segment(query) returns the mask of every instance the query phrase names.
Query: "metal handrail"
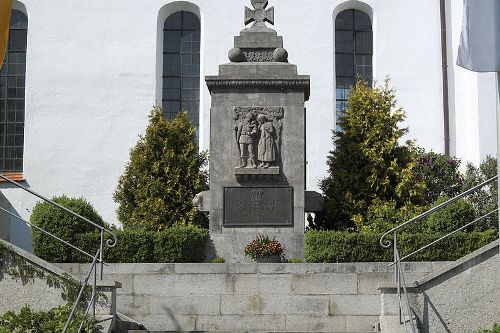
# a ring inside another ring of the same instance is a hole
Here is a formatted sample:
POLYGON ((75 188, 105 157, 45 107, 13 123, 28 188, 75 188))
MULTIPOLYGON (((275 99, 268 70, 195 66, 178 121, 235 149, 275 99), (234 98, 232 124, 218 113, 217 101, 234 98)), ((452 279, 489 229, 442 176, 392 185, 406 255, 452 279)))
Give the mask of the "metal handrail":
MULTIPOLYGON (((412 256, 428 248, 444 239, 445 239, 458 232, 494 214, 498 212, 498 209, 496 209, 478 218, 473 221, 468 223, 461 227, 449 233, 430 243, 399 259, 402 260, 400 261, 407 259, 412 256)), ((395 264, 397 262, 394 262, 389 265, 389 267, 395 264)))
MULTIPOLYGON (((66 332, 69 326, 82 297, 84 293, 85 288, 92 273, 94 270, 94 274, 97 274, 95 269, 97 262, 99 256, 100 258, 100 248, 96 254, 93 258, 93 261, 90 269, 86 277, 83 282, 78 295, 72 307, 72 309, 63 329, 62 333, 66 332)), ((94 282, 91 300, 85 312, 85 316, 88 312, 88 310, 93 303, 95 309, 95 301, 94 303, 95 295, 96 284, 94 280, 94 282)), ((83 320, 81 324, 80 324, 78 332, 79 332, 83 324, 83 320)), ((94 313, 95 316, 95 310, 94 313)))
MULTIPOLYGON (((68 246, 93 259, 91 268, 87 276, 84 280, 77 298, 73 306, 63 331, 65 333, 72 319, 87 285, 91 274, 94 272, 94 277, 92 287, 92 295, 84 315, 87 315, 90 308, 93 307, 93 315, 95 318, 95 301, 97 285, 97 271, 96 264, 100 263, 100 280, 103 280, 103 269, 104 263, 103 259, 104 247, 104 243, 110 248, 115 246, 117 242, 117 237, 112 231, 105 228, 76 213, 69 209, 22 185, 5 176, 5 175, 0 174, 0 178, 17 187, 41 199, 86 223, 92 225, 100 230, 100 245, 95 256, 75 246, 55 235, 27 221, 21 217, 0 206, 0 210, 10 215, 32 227, 68 246), (108 238, 104 241, 104 233, 106 233, 113 238, 108 238)), ((83 320, 79 327, 78 332, 80 332, 83 326, 83 320)))
POLYGON ((395 244, 394 254, 396 265, 396 277, 398 297, 399 307, 399 320, 400 324, 404 324, 405 330, 407 333, 407 327, 406 320, 404 317, 403 306, 401 298, 403 295, 405 299, 404 305, 411 325, 410 327, 412 333, 416 333, 416 327, 414 321, 412 312, 407 291, 406 282, 404 276, 404 271, 401 264, 401 259, 397 247, 397 243, 395 240, 394 244, 395 244), (401 296, 401 290, 404 293, 401 296))
POLYGON ((385 248, 389 248, 392 244, 390 240, 384 240, 384 238, 390 234, 397 232, 402 229, 409 225, 414 223, 428 216, 438 210, 470 194, 494 181, 498 179, 498 175, 495 176, 476 186, 450 199, 443 203, 438 205, 419 215, 391 229, 382 235, 379 242, 381 246, 385 248))
POLYGON ((395 279, 397 287, 397 291, 399 304, 399 318, 400 324, 404 324, 405 330, 407 332, 406 320, 404 318, 404 313, 403 308, 406 308, 411 324, 411 329, 412 333, 416 333, 415 325, 407 292, 406 282, 404 278, 404 271, 400 262, 430 247, 435 244, 468 227, 490 216, 498 211, 498 208, 458 228, 451 232, 401 258, 399 253, 397 236, 399 231, 411 224, 415 223, 435 212, 462 198, 495 181, 498 179, 498 175, 493 177, 450 199, 443 203, 438 205, 415 217, 391 229, 382 235, 379 241, 380 245, 385 248, 389 248, 393 244, 394 258, 393 262, 388 265, 389 267, 395 265, 395 279), (389 234, 393 234, 393 243, 389 240, 384 240, 389 234), (401 300, 402 296, 406 297, 404 306, 401 300))
POLYGON ((30 193, 47 202, 58 208, 75 217, 97 228, 113 237, 113 239, 106 239, 106 243, 108 247, 112 247, 116 244, 117 240, 116 235, 112 231, 107 229, 76 213, 65 207, 30 189, 5 176, 5 175, 0 174, 0 178, 25 191, 30 193))

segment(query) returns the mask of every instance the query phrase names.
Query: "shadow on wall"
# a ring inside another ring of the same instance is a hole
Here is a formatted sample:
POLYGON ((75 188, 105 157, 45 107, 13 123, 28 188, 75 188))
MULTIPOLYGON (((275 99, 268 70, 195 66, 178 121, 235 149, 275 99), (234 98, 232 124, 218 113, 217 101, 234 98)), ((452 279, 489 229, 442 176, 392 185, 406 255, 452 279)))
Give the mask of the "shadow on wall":
MULTIPOLYGON (((31 229, 25 223, 18 219, 17 219, 3 211, 0 210, 0 238, 1 238, 31 253, 33 252, 31 229)), ((19 214, 11 204, 7 198, 0 191, 0 207, 7 210, 13 214, 19 216, 19 214)), ((3 185, 2 188, 3 188, 10 185, 3 185)))

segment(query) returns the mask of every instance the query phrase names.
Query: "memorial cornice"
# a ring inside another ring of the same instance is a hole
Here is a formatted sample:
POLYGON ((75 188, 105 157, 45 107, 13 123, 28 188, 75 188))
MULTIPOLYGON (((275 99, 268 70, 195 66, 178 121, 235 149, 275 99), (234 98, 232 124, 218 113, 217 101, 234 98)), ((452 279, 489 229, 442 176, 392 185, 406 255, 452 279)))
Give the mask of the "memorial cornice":
POLYGON ((303 89, 306 102, 309 98, 310 94, 310 78, 306 75, 295 78, 282 78, 278 79, 274 78, 226 78, 218 76, 207 76, 205 79, 207 86, 210 92, 215 88, 245 87, 271 87, 282 88, 303 89))

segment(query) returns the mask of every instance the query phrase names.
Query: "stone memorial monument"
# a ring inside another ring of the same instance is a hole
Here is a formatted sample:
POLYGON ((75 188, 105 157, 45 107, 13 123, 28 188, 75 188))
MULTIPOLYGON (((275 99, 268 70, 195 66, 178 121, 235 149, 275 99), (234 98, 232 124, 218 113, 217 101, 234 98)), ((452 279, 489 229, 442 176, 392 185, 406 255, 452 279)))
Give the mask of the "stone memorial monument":
POLYGON ((210 235, 215 255, 225 258, 229 262, 249 261, 244 258, 243 249, 258 234, 266 234, 275 238, 283 244, 286 258, 303 258, 305 211, 305 101, 309 99, 310 81, 309 76, 298 75, 296 65, 288 64, 288 53, 283 47, 282 37, 266 26, 266 22, 274 24, 274 7, 267 8, 268 0, 251 0, 254 9, 245 8, 245 24, 253 23, 251 27, 244 29, 234 39, 234 48, 228 51, 230 63, 219 66, 219 76, 206 76, 206 83, 211 94, 210 193, 199 196, 195 201, 210 212, 210 235))

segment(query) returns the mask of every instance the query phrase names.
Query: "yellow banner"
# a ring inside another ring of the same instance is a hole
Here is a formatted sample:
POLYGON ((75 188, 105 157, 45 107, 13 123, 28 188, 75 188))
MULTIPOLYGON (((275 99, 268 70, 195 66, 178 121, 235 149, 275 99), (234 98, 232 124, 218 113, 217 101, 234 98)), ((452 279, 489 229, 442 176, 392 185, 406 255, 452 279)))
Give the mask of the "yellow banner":
POLYGON ((0 68, 1 68, 7 47, 8 36, 9 34, 10 19, 12 7, 12 0, 0 0, 0 68))

